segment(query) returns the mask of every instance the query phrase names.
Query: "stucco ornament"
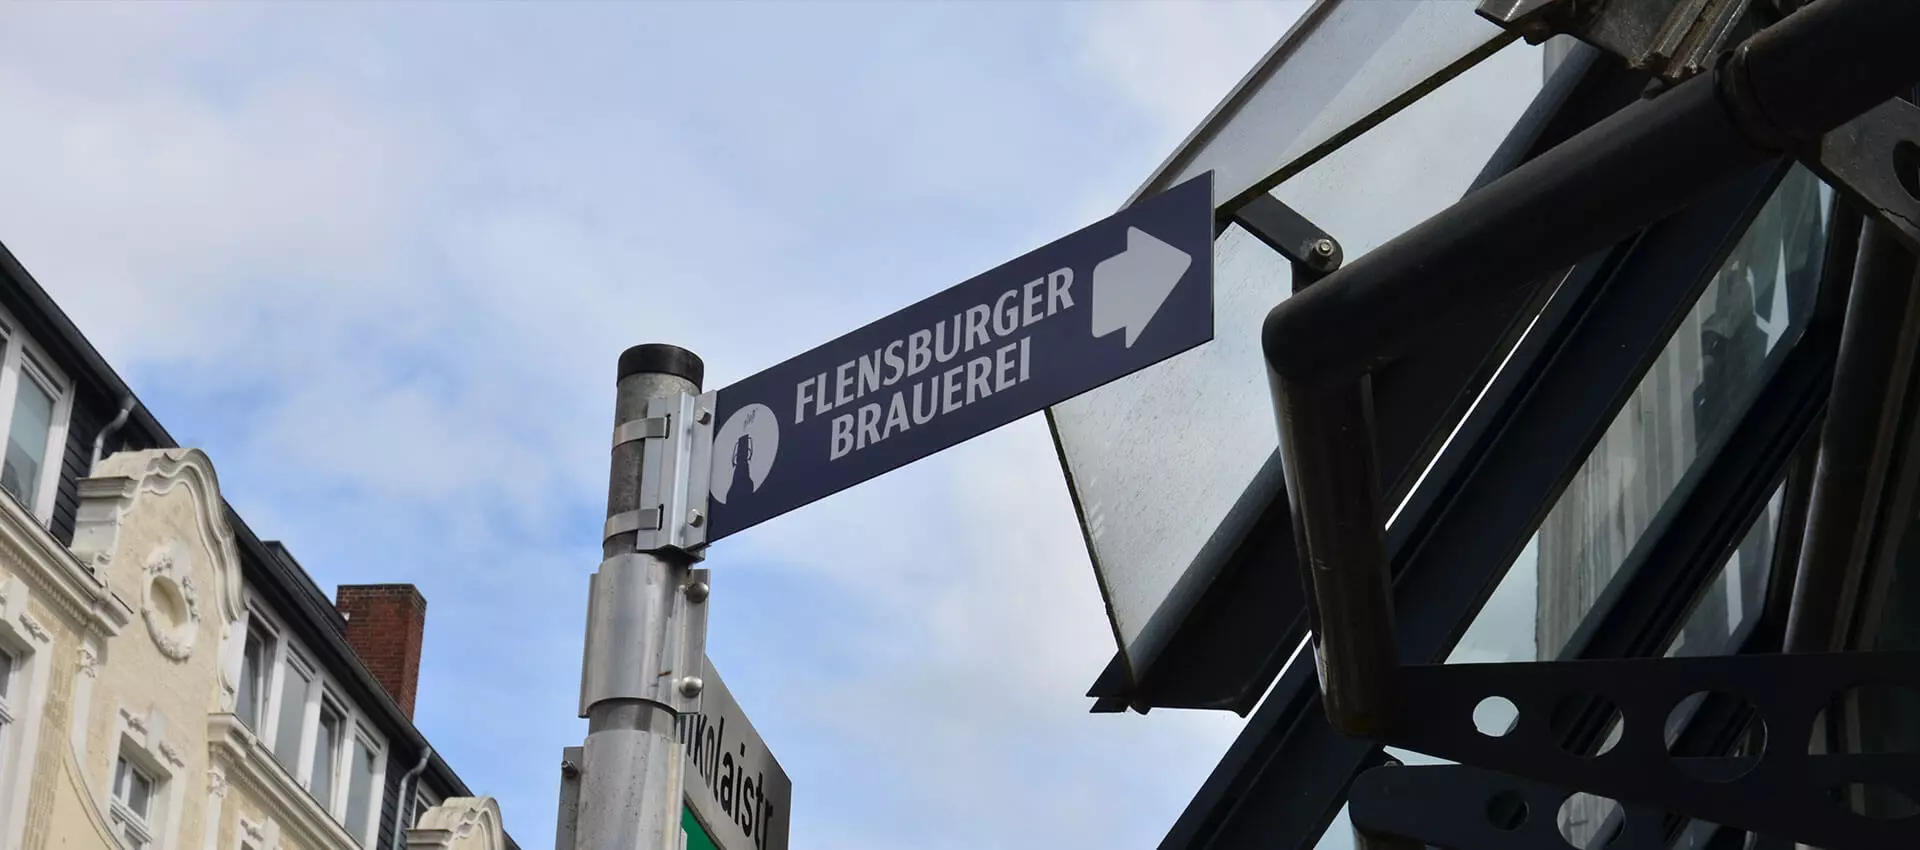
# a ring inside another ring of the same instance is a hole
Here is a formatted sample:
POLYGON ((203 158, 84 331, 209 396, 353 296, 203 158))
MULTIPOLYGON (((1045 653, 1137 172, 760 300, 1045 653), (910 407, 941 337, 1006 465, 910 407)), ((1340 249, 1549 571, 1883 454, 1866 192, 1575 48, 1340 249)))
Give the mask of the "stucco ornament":
POLYGON ((52 635, 39 621, 26 612, 22 612, 18 619, 23 629, 36 641, 43 644, 51 643, 52 635))
POLYGON ((446 800, 421 815, 416 826, 407 831, 407 847, 411 850, 506 850, 505 835, 497 803, 490 797, 455 797, 446 800))
POLYGON ((163 655, 177 661, 187 660, 192 655, 201 615, 198 594, 191 575, 191 556, 185 546, 177 540, 158 546, 146 559, 142 597, 142 613, 150 635, 163 655))
MULTIPOLYGON (((163 587, 159 601, 169 603, 177 598, 191 623, 203 617, 222 626, 216 634, 208 634, 209 652, 222 654, 244 614, 241 569, 234 536, 211 462, 198 449, 159 449, 119 452, 101 460, 90 477, 80 482, 81 503, 76 515, 72 551, 85 562, 112 566, 116 574, 136 573, 141 586, 133 607, 140 607, 154 640, 167 658, 183 659, 192 652, 196 629, 173 630, 166 606, 154 606, 154 587, 163 587), (172 585, 155 585, 135 549, 121 549, 123 527, 131 523, 146 531, 152 523, 135 506, 154 496, 181 491, 193 507, 190 527, 170 530, 184 536, 173 556, 172 585)), ((215 665, 226 705, 237 691, 236 665, 215 665)))

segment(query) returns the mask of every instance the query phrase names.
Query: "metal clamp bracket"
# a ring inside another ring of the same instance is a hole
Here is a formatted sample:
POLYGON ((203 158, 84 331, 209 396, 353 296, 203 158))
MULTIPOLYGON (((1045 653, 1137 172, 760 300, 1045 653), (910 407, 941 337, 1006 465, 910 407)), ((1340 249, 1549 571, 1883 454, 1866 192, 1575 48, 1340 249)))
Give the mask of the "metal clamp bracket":
POLYGON ((622 534, 645 530, 658 530, 661 526, 661 517, 658 509, 651 510, 633 510, 614 515, 606 520, 603 529, 603 540, 622 534))
POLYGON ((1262 194, 1234 211, 1231 220, 1273 250, 1281 254, 1290 262, 1294 276, 1293 287, 1297 291, 1338 269, 1343 262, 1343 252, 1338 242, 1331 235, 1296 211, 1270 194, 1262 194))
POLYGON ((698 710, 705 683, 702 679, 710 581, 708 569, 679 569, 663 559, 634 553, 606 559, 592 577, 579 715, 586 718, 594 705, 605 700, 640 700, 655 703, 680 714, 698 710))
POLYGON ((649 399, 646 417, 619 424, 614 432, 614 446, 644 441, 638 509, 608 518, 605 533, 608 538, 625 532, 636 532, 635 551, 650 552, 672 549, 701 560, 707 540, 705 513, 711 469, 715 393, 687 394, 649 399))
POLYGON ((1817 154, 1803 163, 1868 215, 1892 229, 1909 249, 1920 252, 1920 106, 1896 99, 1887 101, 1828 133, 1821 140, 1817 154))
POLYGON ((1555 35, 1569 34, 1625 59, 1631 68, 1653 72, 1667 83, 1676 83, 1711 68, 1713 58, 1729 44, 1739 40, 1752 0, 1481 0, 1477 14, 1537 44, 1555 35))
POLYGON ((649 417, 620 423, 615 429, 612 443, 615 447, 628 443, 650 438, 659 438, 667 436, 669 420, 663 417, 649 417))

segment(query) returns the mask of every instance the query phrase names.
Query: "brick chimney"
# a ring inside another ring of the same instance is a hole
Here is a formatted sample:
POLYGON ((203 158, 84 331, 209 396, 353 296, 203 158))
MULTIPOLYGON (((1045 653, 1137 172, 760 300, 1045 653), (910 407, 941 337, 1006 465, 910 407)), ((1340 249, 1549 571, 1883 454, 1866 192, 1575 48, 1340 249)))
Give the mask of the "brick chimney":
POLYGON ((346 619, 346 639, 369 670, 411 720, 413 716, 424 633, 426 601, 413 584, 374 584, 370 585, 342 585, 338 587, 336 608, 346 619))

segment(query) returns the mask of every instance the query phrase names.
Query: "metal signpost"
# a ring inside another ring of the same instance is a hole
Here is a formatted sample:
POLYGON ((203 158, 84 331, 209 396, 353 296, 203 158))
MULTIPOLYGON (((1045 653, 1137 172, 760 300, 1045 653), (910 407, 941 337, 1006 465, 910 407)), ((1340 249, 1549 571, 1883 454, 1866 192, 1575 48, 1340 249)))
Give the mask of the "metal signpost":
POLYGON ((683 784, 694 778, 695 828, 685 834, 730 850, 776 850, 783 845, 790 784, 704 661, 707 574, 695 567, 709 543, 1179 354, 1212 339, 1214 204, 1212 174, 1201 175, 954 287, 715 393, 701 394, 704 366, 693 353, 669 345, 637 345, 620 358, 603 562, 591 582, 579 713, 590 721, 585 746, 567 749, 556 850, 680 850, 683 784))
POLYGON ((705 367, 697 357, 673 346, 643 345, 625 351, 620 359, 603 561, 591 581, 579 713, 589 719, 589 733, 577 759, 567 759, 578 779, 572 812, 563 802, 557 850, 677 850, 681 816, 676 716, 699 707, 708 587, 705 571, 692 568, 700 556, 699 516, 687 506, 689 494, 704 490, 706 428, 712 416, 697 396, 705 367))

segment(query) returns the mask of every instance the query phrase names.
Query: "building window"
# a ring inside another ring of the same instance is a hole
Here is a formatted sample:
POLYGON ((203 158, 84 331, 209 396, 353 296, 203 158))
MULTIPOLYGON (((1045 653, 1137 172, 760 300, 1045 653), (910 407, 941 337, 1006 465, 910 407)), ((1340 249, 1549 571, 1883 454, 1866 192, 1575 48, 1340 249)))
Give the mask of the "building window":
POLYGON ((48 440, 54 413, 55 393, 30 369, 20 382, 15 396, 3 462, 0 466, 0 485, 29 505, 33 502, 47 457, 48 440))
POLYGON ((150 773, 123 754, 117 761, 113 780, 110 818, 114 830, 128 850, 146 850, 152 843, 151 808, 158 784, 150 773))
POLYGON ((308 791, 322 807, 332 810, 333 791, 337 778, 338 757, 342 741, 342 714, 330 700, 322 699, 308 791))
POLYGON ((380 765, 380 748, 375 745, 364 729, 358 729, 352 744, 345 812, 345 825, 349 833, 364 844, 373 833, 374 798, 380 765))
POLYGON ((411 823, 405 825, 407 829, 418 825, 420 818, 430 809, 438 804, 435 798, 423 788, 416 790, 411 817, 411 823))
POLYGON ((325 669, 311 663, 295 636, 280 626, 253 600, 249 602, 249 625, 241 656, 241 671, 235 712, 244 719, 256 713, 262 720, 257 729, 292 783, 304 787, 314 802, 363 846, 372 846, 376 839, 383 788, 379 779, 385 770, 384 740, 375 733, 325 669))
POLYGON ((279 672, 281 686, 278 702, 278 717, 273 752, 290 773, 298 774, 303 744, 304 723, 309 694, 313 691, 313 675, 295 655, 288 651, 279 672))
POLYGON ((65 440, 71 401, 69 385, 31 341, 16 331, 10 319, 0 312, 0 395, 0 448, 0 486, 43 523, 50 519, 57 487, 59 463, 65 440))
POLYGON ((258 622, 249 622, 245 638, 236 704, 236 713, 247 726, 257 734, 261 732, 265 698, 274 651, 274 639, 258 622))

